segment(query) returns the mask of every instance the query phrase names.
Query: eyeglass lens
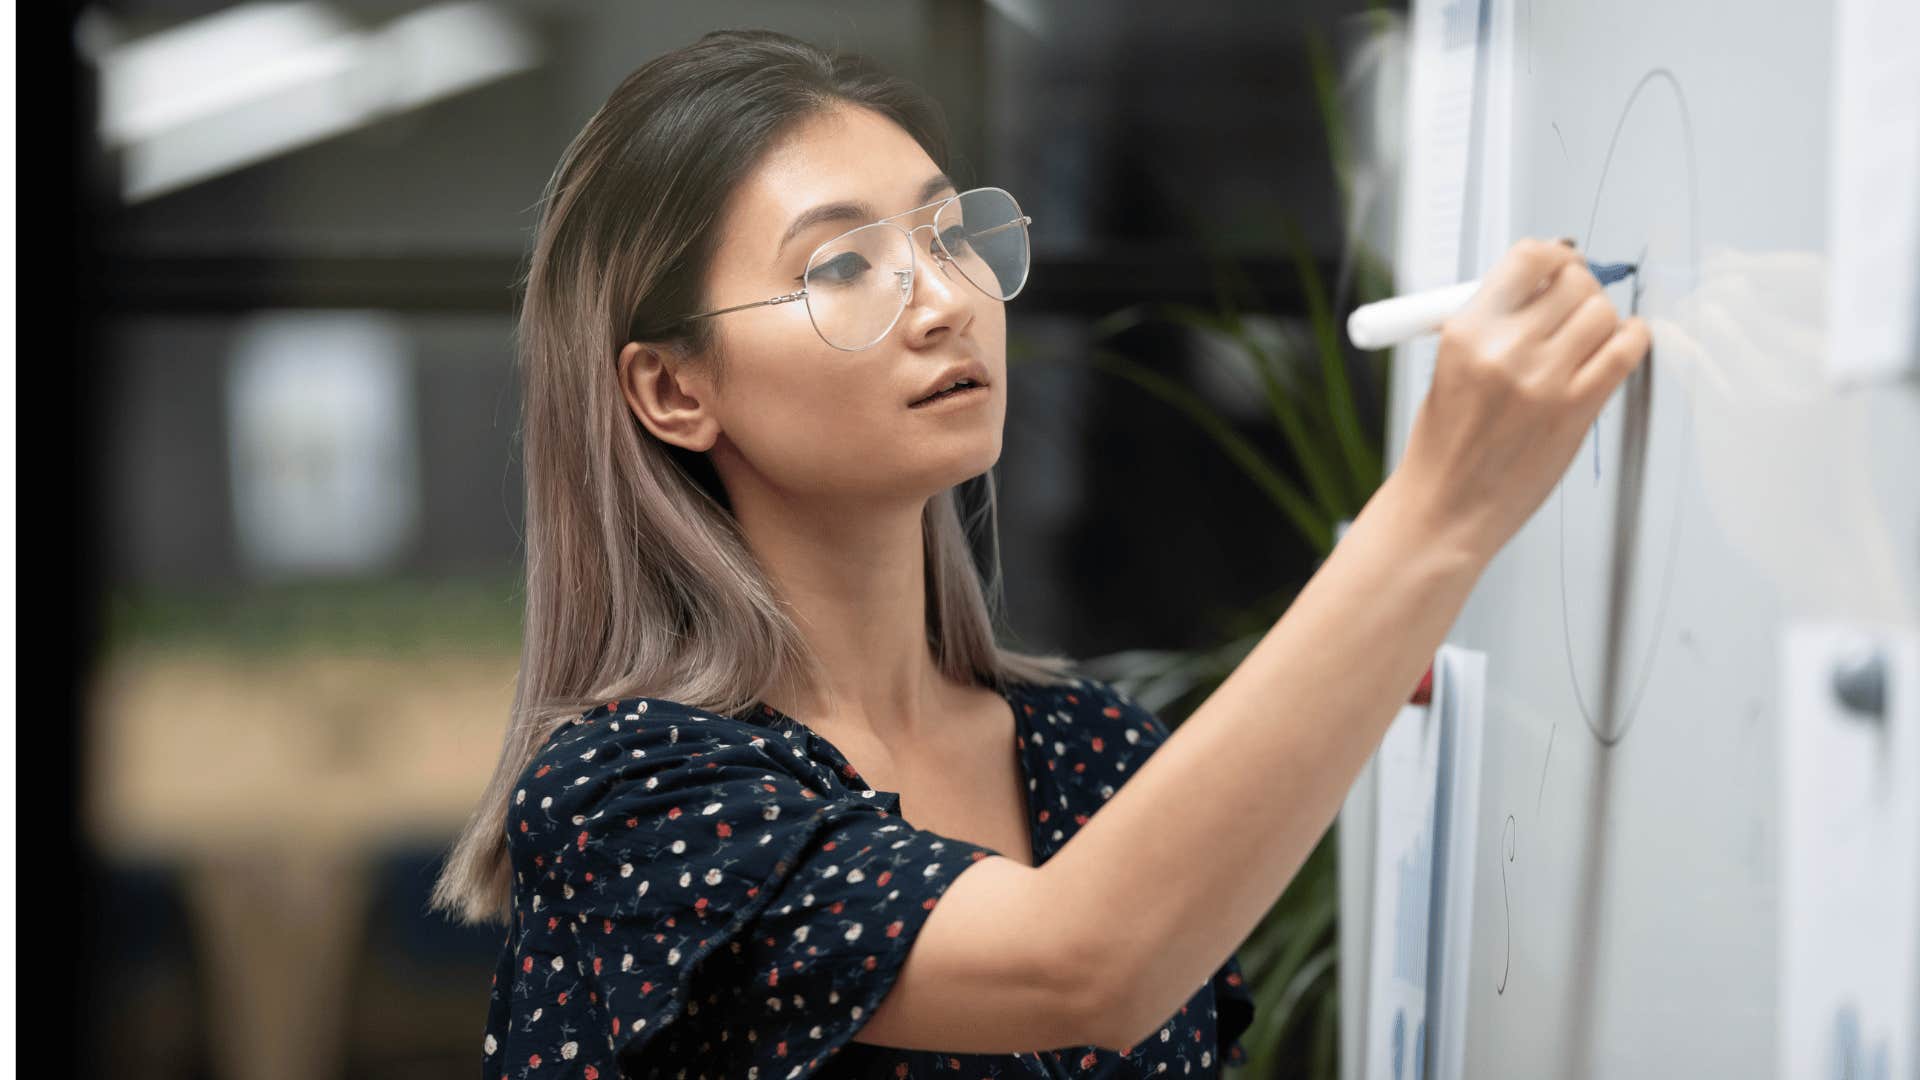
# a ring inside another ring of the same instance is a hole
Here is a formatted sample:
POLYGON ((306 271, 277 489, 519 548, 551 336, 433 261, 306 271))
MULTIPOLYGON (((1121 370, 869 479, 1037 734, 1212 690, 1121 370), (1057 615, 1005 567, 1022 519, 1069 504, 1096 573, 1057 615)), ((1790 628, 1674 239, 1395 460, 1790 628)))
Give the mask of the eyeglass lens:
MULTIPOLYGON (((819 334, 831 345, 848 350, 870 347, 893 327, 911 292, 914 244, 922 232, 908 232, 924 222, 910 221, 900 224, 881 222, 855 229, 819 248, 804 273, 809 313, 819 334)), ((987 188, 966 192, 937 207, 925 256, 948 258, 969 283, 993 299, 1010 300, 1025 285, 1030 259, 1028 234, 1016 202, 1002 190, 987 188)))

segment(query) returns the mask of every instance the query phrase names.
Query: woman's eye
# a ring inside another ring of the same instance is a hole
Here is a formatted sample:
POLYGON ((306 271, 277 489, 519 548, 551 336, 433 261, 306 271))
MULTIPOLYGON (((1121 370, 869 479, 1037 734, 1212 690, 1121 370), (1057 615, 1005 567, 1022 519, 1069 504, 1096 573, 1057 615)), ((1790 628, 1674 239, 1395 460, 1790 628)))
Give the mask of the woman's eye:
POLYGON ((855 281, 872 266, 859 252, 847 251, 839 254, 816 265, 808 274, 809 281, 817 281, 828 284, 846 284, 855 281))
POLYGON ((958 254, 968 245, 969 235, 963 226, 954 226, 941 233, 940 237, 942 243, 950 253, 958 254))

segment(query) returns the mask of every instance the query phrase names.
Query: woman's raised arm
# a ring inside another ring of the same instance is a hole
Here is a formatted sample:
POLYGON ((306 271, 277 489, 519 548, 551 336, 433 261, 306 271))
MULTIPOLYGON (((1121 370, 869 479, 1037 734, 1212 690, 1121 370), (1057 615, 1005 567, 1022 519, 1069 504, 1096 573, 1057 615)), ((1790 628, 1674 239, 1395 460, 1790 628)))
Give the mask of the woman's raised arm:
POLYGON ((1651 342, 1642 319, 1622 319, 1571 245, 1523 239, 1502 257, 1469 307, 1444 326, 1433 385, 1416 418, 1403 460, 1285 614, 1239 666, 1115 795, 1039 872, 1089 937, 1072 955, 1103 958, 1096 1018, 1105 1018, 1104 1045, 1128 1045, 1157 1027, 1241 944, 1280 895, 1333 818, 1348 788, 1437 650, 1487 562, 1551 492, 1610 393, 1641 363, 1651 342))

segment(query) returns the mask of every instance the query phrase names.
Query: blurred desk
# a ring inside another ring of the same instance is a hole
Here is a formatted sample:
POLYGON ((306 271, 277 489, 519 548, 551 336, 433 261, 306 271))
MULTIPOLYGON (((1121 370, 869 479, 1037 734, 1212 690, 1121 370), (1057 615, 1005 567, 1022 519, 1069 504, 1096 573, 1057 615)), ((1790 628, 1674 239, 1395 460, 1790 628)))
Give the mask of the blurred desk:
MULTIPOLYGON (((165 860, 181 868, 211 989, 211 1037, 221 1080, 333 1080, 342 1075, 348 998, 372 868, 389 850, 445 847, 470 813, 496 762, 511 701, 517 657, 467 654, 241 656, 211 652, 141 651, 111 655, 95 681, 87 723, 87 829, 104 855, 165 860)), ((472 1017, 476 1061, 484 1015, 472 1017)))

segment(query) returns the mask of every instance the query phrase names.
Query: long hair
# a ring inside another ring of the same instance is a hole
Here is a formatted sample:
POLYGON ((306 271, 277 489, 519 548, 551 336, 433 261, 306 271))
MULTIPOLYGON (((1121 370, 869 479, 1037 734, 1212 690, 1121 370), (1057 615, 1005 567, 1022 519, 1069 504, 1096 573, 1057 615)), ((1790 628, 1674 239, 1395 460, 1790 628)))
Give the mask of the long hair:
MULTIPOLYGON (((704 306, 703 285, 727 198, 775 138, 797 121, 840 104, 863 106, 896 121, 944 169, 947 137, 939 108, 912 86, 863 60, 767 31, 722 31, 657 58, 627 76, 568 146, 545 189, 515 338, 523 388, 522 443, 526 514, 525 612, 518 678, 500 759, 476 809, 451 847, 430 904, 468 924, 509 921, 512 878, 506 840, 509 802, 518 779, 560 724, 606 701, 645 695, 734 716, 780 685, 820 686, 821 669, 738 527, 724 490, 706 456, 663 443, 633 417, 617 384, 616 357, 627 340, 662 341, 722 373, 709 320, 678 321, 704 306)), ((1073 678, 1069 657, 1011 652, 994 638, 1003 603, 992 470, 929 499, 922 515, 928 641, 939 670, 950 679, 1004 688, 1009 680, 1058 684, 1073 678), (991 548, 991 588, 985 587, 968 535, 984 519, 991 548), (964 521, 958 493, 970 485, 985 496, 964 521)))

